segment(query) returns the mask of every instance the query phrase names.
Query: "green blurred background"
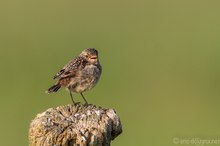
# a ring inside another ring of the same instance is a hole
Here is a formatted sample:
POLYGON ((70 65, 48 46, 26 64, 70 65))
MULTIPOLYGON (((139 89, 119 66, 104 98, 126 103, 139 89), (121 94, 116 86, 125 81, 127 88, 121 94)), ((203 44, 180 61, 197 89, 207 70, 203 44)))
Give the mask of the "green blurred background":
MULTIPOLYGON (((220 1, 216 0, 209 1, 205 0, 138 0, 134 1, 122 0, 118 1, 92 0, 9 0, 0 2, 0 69, 1 73, 0 112, 1 116, 0 127, 1 146, 23 146, 28 145, 28 130, 30 122, 37 114, 49 108, 71 103, 69 95, 66 91, 62 90, 56 94, 44 94, 45 90, 55 82, 51 79, 62 66, 81 52, 84 48, 93 47, 99 50, 100 58, 103 68, 103 73, 99 84, 91 91, 84 93, 89 102, 103 107, 114 108, 120 116, 123 124, 123 133, 112 142, 112 146, 168 146, 175 145, 172 138, 197 138, 210 139, 220 137, 220 65, 220 11, 219 7, 220 1)), ((80 96, 76 95, 76 100, 82 101, 80 96)))

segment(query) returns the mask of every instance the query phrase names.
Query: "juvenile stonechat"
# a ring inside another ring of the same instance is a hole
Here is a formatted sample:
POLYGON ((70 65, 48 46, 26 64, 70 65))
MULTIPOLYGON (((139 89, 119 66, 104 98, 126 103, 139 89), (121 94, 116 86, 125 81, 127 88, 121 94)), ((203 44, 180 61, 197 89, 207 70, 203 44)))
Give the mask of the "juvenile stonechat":
POLYGON ((88 104, 82 92, 92 89, 97 83, 100 77, 102 70, 101 64, 100 64, 98 56, 98 52, 96 49, 92 48, 87 48, 89 49, 86 49, 80 54, 68 63, 55 75, 53 79, 57 80, 56 84, 49 88, 46 92, 49 93, 57 92, 61 87, 65 87, 69 90, 70 94, 73 104, 75 104, 74 100, 73 99, 72 92, 75 93, 80 93, 86 104, 88 104))

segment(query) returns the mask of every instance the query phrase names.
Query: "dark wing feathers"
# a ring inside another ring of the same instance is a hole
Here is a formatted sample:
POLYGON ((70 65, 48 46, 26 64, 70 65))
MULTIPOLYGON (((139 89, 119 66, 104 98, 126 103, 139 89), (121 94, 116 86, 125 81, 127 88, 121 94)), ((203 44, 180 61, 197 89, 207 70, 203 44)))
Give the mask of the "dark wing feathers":
POLYGON ((72 60, 67 64, 55 75, 53 79, 58 79, 66 77, 70 75, 71 74, 73 74, 74 77, 74 73, 80 68, 85 66, 85 61, 84 59, 80 57, 76 57, 76 58, 72 60))
POLYGON ((53 78, 53 79, 57 79, 58 77, 64 73, 65 69, 61 69, 53 78))

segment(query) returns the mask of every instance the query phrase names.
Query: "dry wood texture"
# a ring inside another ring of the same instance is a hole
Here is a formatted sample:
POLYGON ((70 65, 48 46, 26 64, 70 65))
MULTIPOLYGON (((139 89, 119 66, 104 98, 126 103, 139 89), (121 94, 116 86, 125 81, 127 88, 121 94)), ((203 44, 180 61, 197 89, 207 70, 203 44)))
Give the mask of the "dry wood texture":
POLYGON ((108 109, 97 107, 94 105, 84 105, 79 103, 75 105, 70 105, 60 106, 55 108, 51 108, 42 113, 38 114, 32 122, 30 126, 29 133, 29 146, 110 146, 110 142, 119 135, 122 131, 122 126, 119 117, 113 109, 108 109))

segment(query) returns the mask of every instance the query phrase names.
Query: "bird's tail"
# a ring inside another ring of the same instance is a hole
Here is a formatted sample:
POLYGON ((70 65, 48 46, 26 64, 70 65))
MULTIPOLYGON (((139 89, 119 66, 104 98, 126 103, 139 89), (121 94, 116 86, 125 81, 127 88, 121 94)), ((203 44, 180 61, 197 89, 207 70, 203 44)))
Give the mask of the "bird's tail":
POLYGON ((54 85, 47 90, 46 93, 51 93, 56 92, 60 89, 61 85, 60 84, 56 84, 54 85))

